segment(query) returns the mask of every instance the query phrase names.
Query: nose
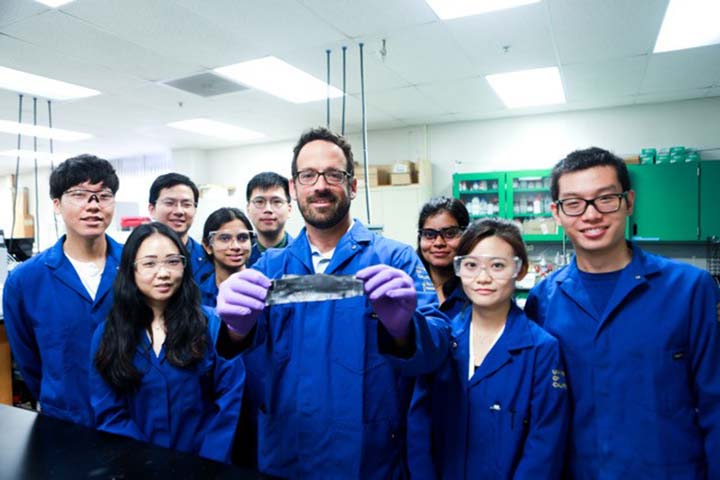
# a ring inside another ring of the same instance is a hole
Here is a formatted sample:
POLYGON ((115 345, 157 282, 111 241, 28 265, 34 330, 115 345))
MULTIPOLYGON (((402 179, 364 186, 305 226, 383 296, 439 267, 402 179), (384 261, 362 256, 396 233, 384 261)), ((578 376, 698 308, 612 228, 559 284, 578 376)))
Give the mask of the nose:
POLYGON ((599 212, 594 204, 588 204, 588 205, 585 211, 582 216, 583 219, 591 220, 601 218, 603 214, 599 212))
POLYGON ((161 278, 166 277, 170 275, 170 270, 165 264, 161 263, 160 263, 157 271, 156 276, 161 278))
POLYGON ((475 280, 481 283, 488 283, 492 281, 492 278, 488 272, 486 267, 481 267, 480 272, 479 271, 475 280))
POLYGON ((446 245, 446 241, 442 234, 438 234, 433 241, 433 244, 437 244, 442 246, 445 245, 446 245))

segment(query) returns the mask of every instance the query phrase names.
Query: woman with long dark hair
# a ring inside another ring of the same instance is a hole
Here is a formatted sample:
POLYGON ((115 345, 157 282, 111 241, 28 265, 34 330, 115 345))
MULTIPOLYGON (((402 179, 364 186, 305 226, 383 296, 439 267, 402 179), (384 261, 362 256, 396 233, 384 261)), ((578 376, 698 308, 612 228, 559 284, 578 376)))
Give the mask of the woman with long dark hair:
POLYGON ((438 296, 440 308, 449 318, 453 317, 467 304, 467 300, 460 285, 459 279, 454 275, 452 261, 462 234, 469 223, 469 215, 465 206, 460 200, 447 197, 436 197, 424 204, 419 214, 418 227, 418 238, 417 253, 426 269, 438 296))
POLYGON ((168 226, 155 222, 138 226, 129 237, 123 249, 121 261, 114 285, 114 303, 106 322, 99 326, 93 337, 90 376, 91 404, 98 429, 228 463, 241 404, 245 371, 241 360, 227 361, 216 355, 214 344, 220 322, 212 310, 201 308, 199 292, 187 263, 187 250, 177 236, 168 226))
POLYGON ((204 224, 202 243, 207 256, 214 263, 214 272, 203 280, 200 285, 201 295, 201 304, 215 308, 219 285, 232 274, 245 268, 251 252, 254 233, 251 222, 242 211, 236 208, 223 207, 211 213, 204 224))

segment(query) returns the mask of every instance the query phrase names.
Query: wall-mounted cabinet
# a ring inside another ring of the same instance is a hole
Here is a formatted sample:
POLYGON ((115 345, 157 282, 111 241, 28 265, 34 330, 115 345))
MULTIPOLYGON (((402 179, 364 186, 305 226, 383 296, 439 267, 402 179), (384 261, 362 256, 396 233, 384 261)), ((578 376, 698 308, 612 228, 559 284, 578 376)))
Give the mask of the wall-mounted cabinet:
POLYGON ((700 240, 705 240, 711 237, 720 238, 720 161, 706 161, 700 163, 700 240))
POLYGON ((453 195, 464 203, 473 219, 491 216, 506 218, 514 221, 521 227, 525 241, 558 241, 562 239, 561 229, 552 218, 550 190, 550 178, 548 170, 530 170, 524 171, 455 174, 453 178, 453 195))
POLYGON ((630 238, 637 240, 670 241, 699 241, 699 203, 700 199, 699 178, 699 163, 683 163, 682 164, 644 165, 629 165, 632 189, 636 192, 633 214, 630 219, 630 238))

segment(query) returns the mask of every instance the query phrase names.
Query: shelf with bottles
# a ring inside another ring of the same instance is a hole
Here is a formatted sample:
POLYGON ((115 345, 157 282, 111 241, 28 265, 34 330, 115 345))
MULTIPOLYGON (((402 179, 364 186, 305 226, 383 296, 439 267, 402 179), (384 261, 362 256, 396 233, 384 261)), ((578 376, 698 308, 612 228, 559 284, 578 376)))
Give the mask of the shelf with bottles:
POLYGON ((554 241, 562 239, 562 231, 552 217, 552 198, 550 193, 551 179, 549 170, 534 170, 530 171, 523 171, 507 172, 507 195, 505 216, 515 221, 522 230, 525 241, 554 241))

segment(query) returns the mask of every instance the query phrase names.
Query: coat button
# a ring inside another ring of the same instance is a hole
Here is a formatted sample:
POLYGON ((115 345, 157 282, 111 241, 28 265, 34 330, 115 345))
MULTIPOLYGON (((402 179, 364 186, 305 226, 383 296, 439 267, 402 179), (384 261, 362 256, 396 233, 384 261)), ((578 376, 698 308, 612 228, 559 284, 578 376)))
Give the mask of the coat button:
POLYGON ((458 345, 459 344, 455 341, 453 341, 451 345, 453 349, 457 349, 458 345))
POLYGON ((357 247, 357 245, 352 245, 351 248, 353 250, 355 250, 357 247))

